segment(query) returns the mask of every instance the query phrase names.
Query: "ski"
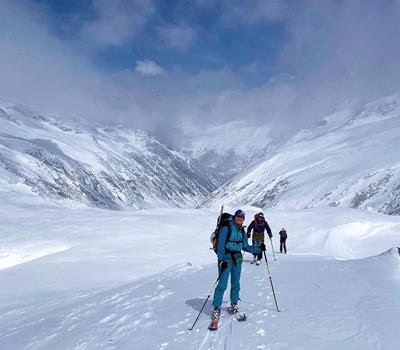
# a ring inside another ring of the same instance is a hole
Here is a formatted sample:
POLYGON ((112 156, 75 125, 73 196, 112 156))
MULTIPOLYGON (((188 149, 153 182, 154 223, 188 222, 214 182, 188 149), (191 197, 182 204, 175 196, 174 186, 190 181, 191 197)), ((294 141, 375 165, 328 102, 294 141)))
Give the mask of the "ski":
POLYGON ((243 313, 237 312, 237 313, 233 315, 236 319, 237 321, 242 322, 247 320, 247 316, 243 313))
POLYGON ((214 308, 212 318, 210 324, 208 328, 210 331, 214 331, 218 329, 219 325, 219 320, 221 316, 221 309, 219 308, 214 308))
POLYGON ((208 328, 210 331, 214 331, 218 330, 219 325, 219 321, 218 319, 215 319, 211 320, 211 322, 208 328))

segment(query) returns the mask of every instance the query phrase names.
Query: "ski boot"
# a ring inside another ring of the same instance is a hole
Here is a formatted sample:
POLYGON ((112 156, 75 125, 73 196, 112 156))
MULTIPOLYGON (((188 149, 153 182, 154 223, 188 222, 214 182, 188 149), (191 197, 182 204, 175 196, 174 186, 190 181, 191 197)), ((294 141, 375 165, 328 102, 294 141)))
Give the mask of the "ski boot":
POLYGON ((238 308, 237 304, 231 304, 231 305, 227 307, 227 309, 228 313, 232 315, 239 321, 245 321, 247 318, 245 314, 239 311, 239 306, 238 308))
POLYGON ((219 307, 215 307, 213 310, 212 315, 212 319, 210 324, 208 328, 210 330, 217 330, 219 325, 219 319, 221 314, 221 310, 219 307))

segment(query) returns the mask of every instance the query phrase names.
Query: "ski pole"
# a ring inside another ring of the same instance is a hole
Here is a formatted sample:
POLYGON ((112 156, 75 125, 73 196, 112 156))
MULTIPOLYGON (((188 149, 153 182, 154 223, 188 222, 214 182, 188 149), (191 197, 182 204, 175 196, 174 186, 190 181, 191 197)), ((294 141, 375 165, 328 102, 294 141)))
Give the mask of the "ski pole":
POLYGON ((268 273, 271 286, 273 293, 274 298, 277 311, 280 312, 280 310, 278 308, 276 297, 274 289, 271 275, 268 262, 266 255, 266 253, 264 250, 264 256, 266 263, 268 273))
POLYGON ((188 328, 188 330, 192 331, 194 327, 200 317, 201 314, 206 304, 210 297, 218 282, 222 274, 225 269, 221 269, 221 272, 220 272, 218 277, 214 283, 213 284, 209 294, 208 295, 201 309, 198 314, 196 319, 192 326, 193 327, 188 328))
POLYGON ((273 254, 274 260, 275 262, 276 260, 273 244, 272 239, 270 236, 270 240, 273 254))

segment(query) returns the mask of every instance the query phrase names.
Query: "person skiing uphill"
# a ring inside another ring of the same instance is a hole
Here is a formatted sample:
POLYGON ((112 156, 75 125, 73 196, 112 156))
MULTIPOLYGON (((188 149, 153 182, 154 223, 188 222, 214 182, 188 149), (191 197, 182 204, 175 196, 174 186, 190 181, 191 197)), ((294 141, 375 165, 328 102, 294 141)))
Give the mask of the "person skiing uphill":
POLYGON ((287 238, 287 230, 286 232, 285 228, 281 228, 283 229, 279 232, 280 238, 280 253, 282 253, 284 248, 285 255, 287 252, 286 242, 287 238))
MULTIPOLYGON (((247 229, 247 235, 250 239, 252 229, 253 230, 252 241, 252 246, 260 247, 264 242, 264 231, 266 230, 270 238, 272 238, 272 232, 267 222, 264 217, 264 214, 261 212, 255 215, 253 220, 247 229)), ((255 263, 258 265, 260 264, 262 257, 262 253, 258 254, 253 254, 254 258, 251 263, 255 263)))
POLYGON ((218 323, 221 312, 221 308, 224 293, 227 287, 229 275, 231 275, 231 281, 230 300, 231 304, 228 308, 228 312, 234 315, 240 321, 244 321, 246 318, 244 314, 240 313, 237 305, 239 298, 241 269, 243 257, 241 252, 242 250, 259 255, 265 247, 259 247, 249 246, 245 232, 242 226, 245 218, 245 213, 241 210, 237 210, 234 215, 228 221, 226 225, 222 226, 219 232, 219 236, 217 250, 218 268, 221 275, 217 286, 214 293, 212 318, 209 330, 216 330, 218 327, 218 323))

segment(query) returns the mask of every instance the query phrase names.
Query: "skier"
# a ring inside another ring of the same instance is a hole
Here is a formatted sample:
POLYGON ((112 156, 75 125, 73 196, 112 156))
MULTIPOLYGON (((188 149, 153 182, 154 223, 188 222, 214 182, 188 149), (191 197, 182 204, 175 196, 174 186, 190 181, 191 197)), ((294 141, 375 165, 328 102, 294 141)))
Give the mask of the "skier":
MULTIPOLYGON (((253 231, 252 242, 253 246, 260 247, 264 242, 264 230, 266 230, 270 238, 272 238, 272 232, 267 222, 264 217, 264 213, 260 212, 255 215, 253 220, 247 229, 247 235, 250 239, 252 229, 253 231)), ((258 254, 253 254, 253 259, 252 264, 256 263, 256 266, 260 264, 262 257, 262 253, 258 254)))
POLYGON ((219 232, 219 237, 217 251, 219 273, 221 273, 220 279, 214 293, 212 319, 209 328, 211 330, 216 330, 218 327, 218 323, 220 316, 224 293, 227 287, 229 275, 231 275, 230 305, 228 308, 228 312, 236 317, 237 320, 244 321, 246 318, 245 314, 241 313, 237 305, 239 298, 241 269, 243 257, 241 251, 243 250, 252 253, 258 254, 265 250, 265 245, 260 247, 249 246, 245 232, 242 227, 245 217, 245 213, 241 210, 237 210, 232 218, 228 221, 227 225, 222 226, 219 232))
POLYGON ((283 229, 279 232, 280 238, 280 253, 282 253, 284 248, 284 253, 287 254, 286 242, 287 238, 287 230, 286 232, 285 228, 281 228, 283 229))

